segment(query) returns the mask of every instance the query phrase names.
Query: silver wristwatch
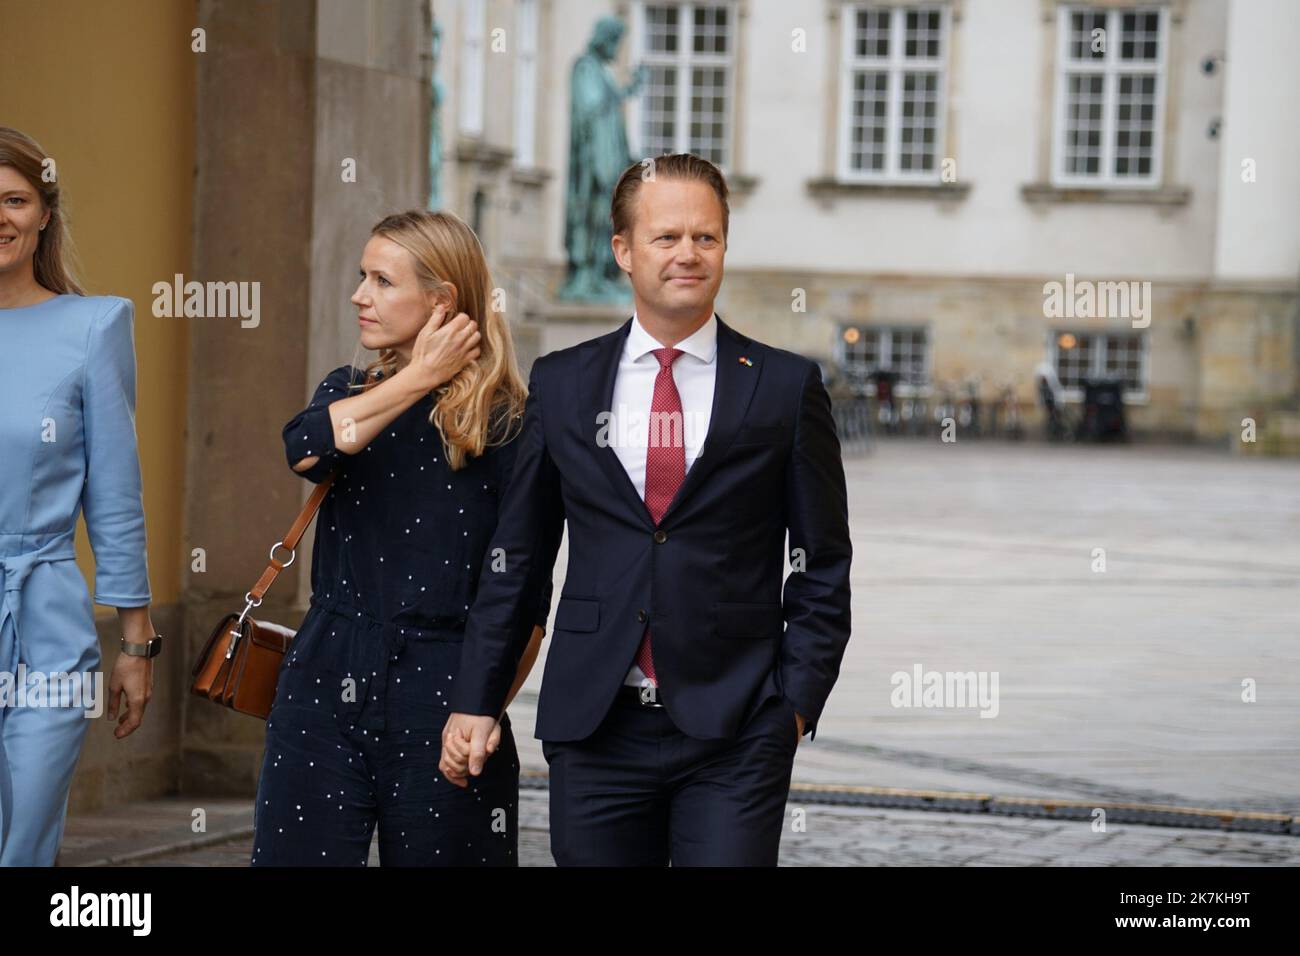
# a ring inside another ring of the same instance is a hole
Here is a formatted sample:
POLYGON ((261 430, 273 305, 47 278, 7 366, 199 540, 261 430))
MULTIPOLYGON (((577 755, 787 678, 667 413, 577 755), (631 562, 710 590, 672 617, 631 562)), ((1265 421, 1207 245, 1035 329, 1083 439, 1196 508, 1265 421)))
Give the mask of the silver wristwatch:
POLYGON ((157 656, 161 653, 162 639, 161 635, 157 634, 146 643, 129 642, 123 637, 121 641, 121 649, 123 653, 133 656, 152 658, 157 656))

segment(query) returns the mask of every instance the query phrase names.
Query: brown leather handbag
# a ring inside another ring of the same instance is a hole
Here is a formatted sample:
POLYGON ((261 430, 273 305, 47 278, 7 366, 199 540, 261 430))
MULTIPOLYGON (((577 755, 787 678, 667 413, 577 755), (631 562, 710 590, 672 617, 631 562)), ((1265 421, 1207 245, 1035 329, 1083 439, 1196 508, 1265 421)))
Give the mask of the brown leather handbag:
POLYGON ((264 595, 281 570, 292 564, 296 556, 296 547, 334 481, 332 476, 317 486, 283 540, 272 546, 268 566, 246 597, 247 604, 240 614, 226 614, 213 630, 192 670, 192 692, 239 712, 266 719, 274 701, 279 670, 296 631, 278 624, 256 620, 248 613, 261 604, 264 595), (281 561, 275 554, 277 548, 284 548, 289 551, 288 561, 281 561))

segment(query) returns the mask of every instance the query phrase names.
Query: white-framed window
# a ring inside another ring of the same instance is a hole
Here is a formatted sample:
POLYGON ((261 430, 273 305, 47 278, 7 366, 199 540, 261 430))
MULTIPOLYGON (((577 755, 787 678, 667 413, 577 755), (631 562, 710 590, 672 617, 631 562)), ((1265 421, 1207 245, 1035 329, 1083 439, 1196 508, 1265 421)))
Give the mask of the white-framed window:
POLYGON ((514 87, 514 163, 521 168, 532 168, 536 162, 536 110, 537 88, 538 14, 538 0, 517 0, 517 8, 514 87))
POLYGON ((485 0, 463 0, 463 47, 461 51, 460 77, 459 124, 460 132, 468 136, 479 136, 483 134, 484 116, 484 86, 486 63, 486 9, 485 0))
POLYGON ((1139 332, 1058 329, 1049 333, 1048 354, 1068 399, 1077 400, 1083 396, 1083 379, 1118 379, 1123 383, 1124 397, 1128 400, 1144 400, 1147 396, 1147 382, 1149 361, 1147 336, 1139 332))
POLYGON ((846 324, 841 324, 837 343, 836 358, 849 381, 861 382, 877 371, 891 371, 899 374, 899 384, 907 386, 921 386, 929 383, 930 369, 929 333, 927 327, 895 325, 883 326, 846 324))
POLYGON ((1062 186, 1153 187, 1160 182, 1169 16, 1163 7, 1142 6, 1114 8, 1069 5, 1060 7, 1057 28, 1057 72, 1055 90, 1052 170, 1054 183, 1062 186))
POLYGON ((838 176, 844 180, 911 180, 938 181, 941 176, 941 145, 943 140, 949 16, 946 6, 889 6, 858 4, 844 8, 842 39, 838 176))
POLYGON ((638 2, 634 14, 635 61, 649 68, 633 117, 635 152, 644 157, 690 151, 726 169, 731 161, 737 13, 734 2, 638 2))

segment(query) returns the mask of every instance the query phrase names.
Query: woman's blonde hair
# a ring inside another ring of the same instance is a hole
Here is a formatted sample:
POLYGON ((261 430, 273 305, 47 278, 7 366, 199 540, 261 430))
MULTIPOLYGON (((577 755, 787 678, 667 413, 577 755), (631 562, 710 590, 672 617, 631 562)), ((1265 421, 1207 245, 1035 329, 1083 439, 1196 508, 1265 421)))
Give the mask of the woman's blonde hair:
MULTIPOLYGON (((457 471, 465 465, 467 456, 479 457, 488 446, 506 443, 514 437, 527 396, 527 386, 517 366, 512 336, 504 316, 492 306, 492 283, 483 250, 475 234, 466 223, 452 213, 413 210, 385 217, 371 229, 371 236, 383 236, 407 250, 412 256, 418 280, 425 289, 435 291, 451 283, 457 292, 446 319, 464 311, 480 333, 479 356, 434 392, 437 397, 429 420, 439 431, 449 467, 457 471)), ((366 389, 396 372, 398 357, 393 349, 381 349, 377 358, 366 367, 364 381, 353 386, 366 389)))
POLYGON ((0 165, 14 168, 37 193, 50 215, 44 229, 38 232, 38 244, 34 256, 33 267, 35 282, 54 293, 85 295, 82 286, 74 276, 76 257, 66 225, 66 216, 61 199, 61 191, 56 177, 48 180, 44 177, 48 156, 39 144, 25 134, 13 128, 0 126, 0 165))

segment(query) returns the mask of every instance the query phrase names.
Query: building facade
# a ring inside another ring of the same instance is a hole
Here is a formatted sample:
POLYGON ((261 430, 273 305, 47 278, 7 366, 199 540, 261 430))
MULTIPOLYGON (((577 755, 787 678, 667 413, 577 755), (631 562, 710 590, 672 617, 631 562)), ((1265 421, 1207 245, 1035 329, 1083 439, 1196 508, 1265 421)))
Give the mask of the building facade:
POLYGON ((447 204, 478 227, 521 325, 537 328, 541 353, 613 327, 631 311, 578 314, 552 301, 563 275, 569 72, 599 16, 619 15, 628 27, 614 70, 623 79, 644 64, 647 82, 628 102, 628 132, 634 157, 690 149, 721 164, 732 188, 732 217, 720 314, 758 339, 819 358, 830 373, 858 383, 878 370, 895 372, 902 397, 974 388, 986 403, 1008 388, 1031 417, 1036 404, 1033 369, 1046 360, 1057 370, 1067 401, 1077 401, 1086 378, 1120 378, 1133 430, 1155 435, 1223 439, 1239 431, 1241 420, 1295 407, 1298 386, 1297 283, 1300 272, 1300 126, 1289 120, 1289 92, 1300 88, 1300 6, 1280 0, 1165 0, 1140 4, 1054 0, 725 0, 462 0, 433 4, 448 37, 439 76, 446 85, 447 204))

